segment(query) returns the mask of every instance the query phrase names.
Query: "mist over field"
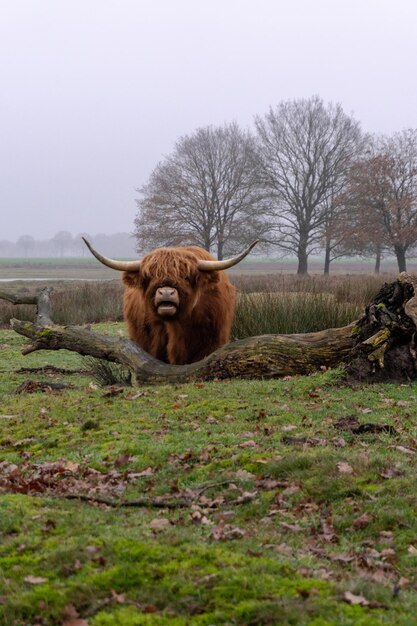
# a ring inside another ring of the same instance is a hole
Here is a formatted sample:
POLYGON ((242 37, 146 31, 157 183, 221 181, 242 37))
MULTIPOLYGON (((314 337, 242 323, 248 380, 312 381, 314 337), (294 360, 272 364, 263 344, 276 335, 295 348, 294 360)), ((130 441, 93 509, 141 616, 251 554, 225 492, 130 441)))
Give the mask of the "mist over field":
POLYGON ((17 258, 34 259, 47 257, 54 258, 81 257, 92 258, 81 236, 83 236, 107 254, 116 257, 137 257, 135 238, 129 233, 117 233, 109 235, 101 234, 78 233, 74 237, 69 231, 60 231, 49 239, 37 239, 29 235, 23 235, 15 241, 0 240, 0 258, 17 258))

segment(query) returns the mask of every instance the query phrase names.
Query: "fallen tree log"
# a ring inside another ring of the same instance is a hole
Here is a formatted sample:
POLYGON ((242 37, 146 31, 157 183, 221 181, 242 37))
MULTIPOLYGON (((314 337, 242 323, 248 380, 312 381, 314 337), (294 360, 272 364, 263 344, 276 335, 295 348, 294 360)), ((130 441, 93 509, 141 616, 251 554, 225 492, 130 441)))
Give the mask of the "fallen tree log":
POLYGON ((172 383, 231 378, 277 378, 285 376, 310 374, 321 369, 344 365, 348 380, 378 381, 389 380, 416 380, 417 368, 415 341, 417 316, 417 298, 414 293, 415 280, 403 272, 395 282, 384 285, 359 320, 345 327, 304 334, 282 335, 266 335, 239 340, 223 346, 201 361, 185 365, 169 365, 152 357, 131 340, 99 334, 83 327, 54 325, 50 320, 49 309, 45 304, 45 321, 38 317, 36 324, 15 319, 11 320, 12 330, 31 339, 31 344, 23 349, 23 353, 28 354, 37 350, 55 350, 64 349, 118 363, 129 369, 136 383, 172 383))
POLYGON ((31 345, 23 349, 25 354, 42 349, 53 350, 64 349, 122 364, 132 372, 137 383, 183 382, 194 380, 207 380, 231 378, 270 378, 301 374, 309 374, 323 367, 332 367, 340 363, 341 358, 349 354, 353 347, 352 326, 298 335, 267 335, 239 340, 223 346, 201 361, 185 365, 170 365, 157 360, 132 341, 124 338, 118 338, 96 333, 81 327, 72 326, 64 327, 57 326, 41 327, 31 323, 13 319, 10 324, 13 330, 31 339, 31 345))
POLYGON ((20 294, 18 295, 12 294, 6 291, 0 291, 0 299, 6 300, 14 305, 18 305, 22 304, 29 305, 36 305, 36 324, 42 326, 47 326, 52 324, 51 315, 51 306, 50 295, 53 289, 49 287, 45 287, 37 294, 20 294))

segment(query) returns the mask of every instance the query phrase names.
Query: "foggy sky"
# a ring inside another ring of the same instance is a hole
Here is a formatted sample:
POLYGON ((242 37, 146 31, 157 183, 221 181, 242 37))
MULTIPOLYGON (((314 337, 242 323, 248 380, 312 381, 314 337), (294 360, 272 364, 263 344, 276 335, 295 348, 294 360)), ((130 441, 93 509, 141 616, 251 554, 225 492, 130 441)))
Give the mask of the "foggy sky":
POLYGON ((40 239, 52 237, 57 231, 101 233, 131 232, 136 211, 136 189, 145 183, 159 160, 172 151, 175 140, 201 126, 236 121, 243 127, 252 127, 254 114, 262 114, 282 100, 319 95, 326 101, 340 102, 345 111, 360 121, 365 131, 390 133, 408 127, 417 127, 417 2, 411 0, 0 0, 0 239, 14 240, 26 233, 40 239))

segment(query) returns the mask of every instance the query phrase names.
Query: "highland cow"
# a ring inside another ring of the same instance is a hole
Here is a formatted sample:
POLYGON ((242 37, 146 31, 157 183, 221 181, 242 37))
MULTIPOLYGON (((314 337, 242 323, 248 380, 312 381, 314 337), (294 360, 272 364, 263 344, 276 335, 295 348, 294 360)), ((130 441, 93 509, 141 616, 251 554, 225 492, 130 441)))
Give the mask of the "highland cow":
POLYGON ((184 364, 198 361, 229 341, 235 308, 236 292, 224 270, 237 264, 247 255, 257 242, 252 243, 242 254, 220 262, 204 249, 195 246, 155 249, 139 261, 118 261, 102 256, 84 239, 92 254, 104 265, 123 272, 124 292, 124 318, 127 324, 130 338, 150 354, 160 360, 172 364, 184 364))

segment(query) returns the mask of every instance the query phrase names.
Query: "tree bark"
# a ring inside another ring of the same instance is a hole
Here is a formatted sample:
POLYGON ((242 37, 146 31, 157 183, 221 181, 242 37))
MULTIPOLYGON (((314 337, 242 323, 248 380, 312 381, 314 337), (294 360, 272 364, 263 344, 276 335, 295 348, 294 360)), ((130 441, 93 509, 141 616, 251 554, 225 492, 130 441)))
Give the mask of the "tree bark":
POLYGON ((330 254, 330 242, 326 242, 325 252, 324 269, 324 275, 329 275, 330 273, 330 265, 331 261, 330 254))
MULTIPOLYGON (((403 272, 395 282, 384 285, 368 306, 360 319, 345 327, 304 334, 280 335, 266 335, 244 339, 225 345, 199 362, 178 366, 166 364, 152 357, 131 340, 99 334, 82 327, 72 326, 61 327, 50 323, 48 304, 43 307, 46 314, 43 318, 39 316, 35 324, 14 319, 10 322, 12 329, 31 340, 31 344, 22 349, 25 355, 38 350, 55 350, 64 349, 118 363, 129 369, 136 384, 173 383, 235 378, 250 379, 263 379, 307 374, 341 365, 345 368, 345 378, 349 381, 408 381, 417 379, 417 347, 416 343, 417 325, 417 280, 403 272)), ((47 302, 49 294, 45 291, 44 297, 47 302)))
POLYGON ((374 272, 375 274, 379 274, 380 273, 381 259, 382 252, 381 251, 381 247, 377 245, 375 261, 374 272))
POLYGON ((395 254, 397 259, 398 267, 399 272, 406 272, 406 251, 404 246, 400 245, 395 245, 394 248, 395 254))
POLYGON ((308 273, 308 258, 307 245, 307 241, 304 241, 304 238, 300 238, 300 241, 298 247, 297 255, 298 259, 298 263, 297 274, 300 275, 304 275, 308 273))
POLYGON ((62 327, 58 326, 41 327, 31 323, 13 319, 10 325, 16 332, 29 338, 32 343, 23 350, 25 355, 40 349, 53 350, 65 349, 119 363, 129 369, 133 374, 136 383, 172 383, 231 378, 276 378, 288 375, 308 374, 321 369, 335 366, 353 349, 352 326, 312 333, 289 335, 266 335, 244 339, 225 345, 201 361, 185 365, 170 365, 162 362, 151 356, 131 340, 99 334, 81 327, 73 326, 62 327))
POLYGON ((8 292, 0 291, 0 298, 10 302, 14 305, 24 304, 35 305, 37 306, 36 318, 37 324, 41 326, 47 326, 52 325, 51 314, 51 309, 50 294, 53 289, 49 287, 45 287, 40 291, 38 295, 30 294, 25 295, 23 294, 15 295, 8 292))

